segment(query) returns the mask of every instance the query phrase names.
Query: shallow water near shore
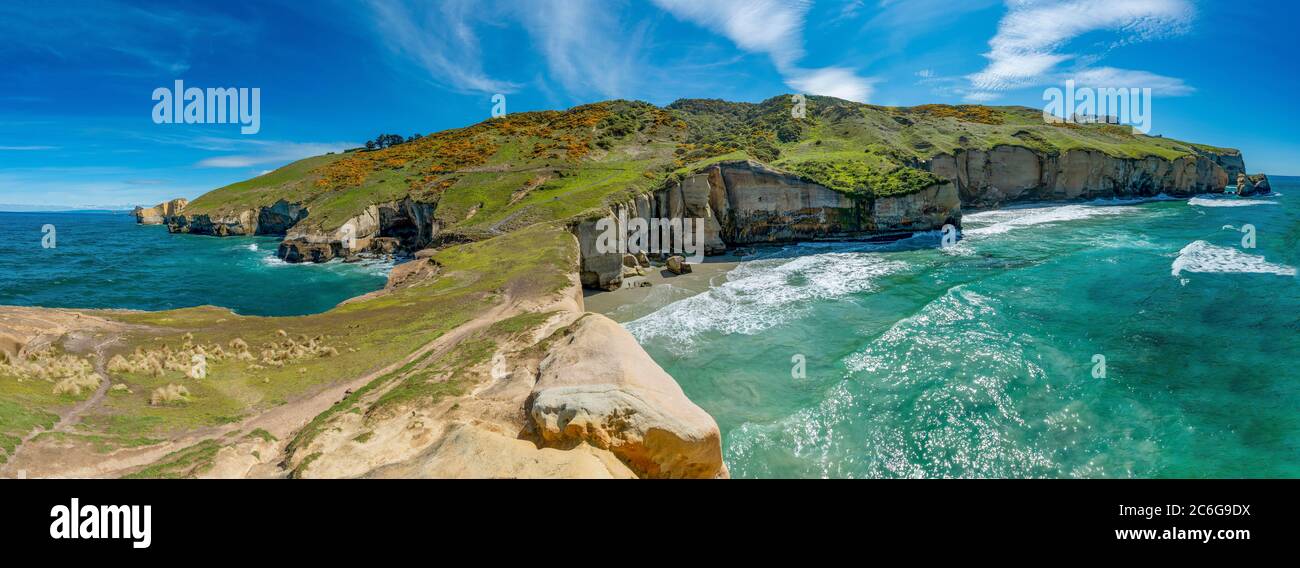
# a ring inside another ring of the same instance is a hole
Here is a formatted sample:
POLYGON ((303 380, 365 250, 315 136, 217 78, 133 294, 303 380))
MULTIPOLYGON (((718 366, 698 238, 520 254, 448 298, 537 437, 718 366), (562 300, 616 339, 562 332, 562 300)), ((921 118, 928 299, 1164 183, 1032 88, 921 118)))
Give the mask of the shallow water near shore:
POLYGON ((216 237, 169 234, 164 226, 138 226, 131 215, 119 212, 0 213, 0 305, 158 310, 207 305, 227 307, 242 315, 276 316, 301 315, 326 311, 346 299, 383 288, 391 263, 371 262, 353 264, 293 265, 282 262, 274 255, 280 239, 272 237, 216 237), (42 227, 47 224, 55 226, 55 248, 42 247, 42 227))
POLYGON ((1195 199, 1041 205, 967 214, 960 243, 941 250, 937 234, 888 245, 812 244, 765 250, 718 278, 706 290, 686 297, 646 295, 611 315, 621 320, 694 401, 715 417, 723 431, 725 459, 733 477, 1300 477, 1300 359, 1300 178, 1275 178, 1275 197, 1202 196, 1195 199), (1257 248, 1243 248, 1241 226, 1256 227, 1257 248), (799 359, 806 361, 806 379, 791 376, 799 359))

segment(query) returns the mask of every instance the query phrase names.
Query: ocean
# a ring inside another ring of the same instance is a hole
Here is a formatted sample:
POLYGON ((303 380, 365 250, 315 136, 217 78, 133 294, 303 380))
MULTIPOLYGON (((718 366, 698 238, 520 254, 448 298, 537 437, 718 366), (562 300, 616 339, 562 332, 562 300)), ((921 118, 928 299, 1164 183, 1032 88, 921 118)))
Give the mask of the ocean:
POLYGON ((640 301, 664 304, 638 307, 645 315, 624 324, 697 403, 716 418, 723 434, 724 458, 734 478, 877 477, 1300 477, 1300 240, 1300 178, 1274 178, 1271 197, 1202 196, 1189 200, 1107 201, 1029 206, 965 214, 963 237, 954 247, 941 247, 940 234, 922 235, 887 245, 839 243, 766 248, 688 299, 662 289, 640 301), (1243 246, 1247 225, 1254 226, 1254 249, 1243 246))
POLYGON ((354 264, 290 265, 274 257, 280 239, 272 237, 237 237, 219 238, 168 233, 164 226, 138 226, 131 215, 119 212, 0 213, 0 305, 158 310, 207 305, 225 306, 242 315, 273 316, 302 315, 326 311, 345 299, 383 288, 391 263, 374 261, 354 264), (54 227, 52 248, 43 247, 46 224, 54 227))

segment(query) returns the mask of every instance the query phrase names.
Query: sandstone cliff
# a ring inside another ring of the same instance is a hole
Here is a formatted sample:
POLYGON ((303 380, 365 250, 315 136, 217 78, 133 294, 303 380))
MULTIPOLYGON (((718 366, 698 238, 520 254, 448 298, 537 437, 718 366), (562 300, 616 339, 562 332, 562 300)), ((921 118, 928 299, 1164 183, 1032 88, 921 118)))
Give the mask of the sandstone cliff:
POLYGON ((188 200, 180 198, 164 202, 148 208, 138 206, 132 211, 138 224, 153 225, 157 225, 170 223, 172 219, 181 214, 188 204, 188 200))
MULTIPOLYGON (((600 219, 607 219, 624 232, 631 230, 623 222, 637 217, 646 221, 696 219, 704 222, 704 254, 715 255, 741 245, 896 236, 941 229, 945 224, 960 225, 960 205, 956 188, 950 183, 939 183, 907 195, 869 198, 836 191, 755 161, 725 161, 688 175, 664 189, 637 196, 627 202, 614 205, 602 216, 583 220, 574 225, 582 253, 580 273, 584 286, 608 290, 622 285, 622 253, 597 250, 600 219)), ((668 239, 675 251, 683 246, 678 238, 668 239)))
POLYGON ((968 149, 936 156, 927 165, 930 171, 956 183, 964 207, 989 208, 1012 202, 1128 197, 1150 197, 1161 193, 1184 197, 1202 193, 1222 193, 1228 182, 1228 174, 1219 161, 1204 154, 1186 156, 1172 160, 1151 156, 1139 159, 1114 157, 1097 150, 1072 150, 1057 154, 1047 154, 1023 147, 1003 145, 988 150, 968 149))

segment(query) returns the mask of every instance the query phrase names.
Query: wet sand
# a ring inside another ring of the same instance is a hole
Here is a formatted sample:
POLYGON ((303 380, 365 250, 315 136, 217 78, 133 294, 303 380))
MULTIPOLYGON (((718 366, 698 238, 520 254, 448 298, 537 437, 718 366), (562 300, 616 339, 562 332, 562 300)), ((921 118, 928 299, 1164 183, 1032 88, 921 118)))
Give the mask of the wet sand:
POLYGON ((647 276, 627 278, 622 289, 613 292, 589 290, 584 290, 585 310, 603 314, 621 323, 631 321, 649 314, 671 303, 703 292, 726 281, 726 274, 739 264, 735 256, 707 258, 703 264, 691 264, 692 272, 684 275, 675 275, 663 267, 653 266, 647 270, 647 276), (642 281, 650 282, 651 286, 639 286, 642 281))

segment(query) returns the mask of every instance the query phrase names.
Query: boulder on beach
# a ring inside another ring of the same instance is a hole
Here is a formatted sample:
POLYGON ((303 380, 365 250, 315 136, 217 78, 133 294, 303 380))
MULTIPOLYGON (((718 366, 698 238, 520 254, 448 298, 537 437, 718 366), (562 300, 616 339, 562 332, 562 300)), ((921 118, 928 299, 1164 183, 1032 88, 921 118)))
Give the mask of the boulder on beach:
POLYGON ((667 269, 674 274, 680 275, 692 272, 691 265, 686 262, 683 256, 672 256, 667 259, 667 269))

